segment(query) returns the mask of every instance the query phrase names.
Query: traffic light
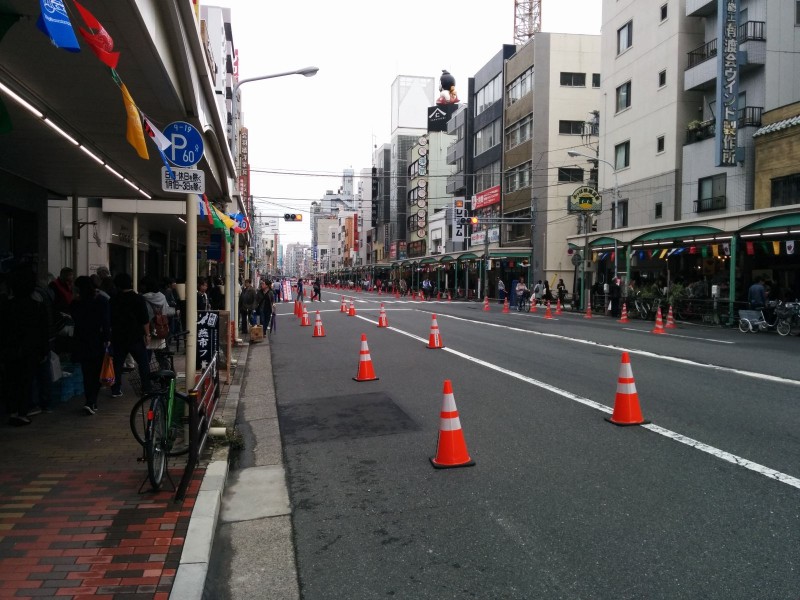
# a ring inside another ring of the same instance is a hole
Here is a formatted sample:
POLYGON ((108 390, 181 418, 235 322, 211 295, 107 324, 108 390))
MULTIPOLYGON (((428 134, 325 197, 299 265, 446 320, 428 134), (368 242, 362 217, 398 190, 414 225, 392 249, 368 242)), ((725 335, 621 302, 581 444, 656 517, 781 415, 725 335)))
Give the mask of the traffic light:
POLYGON ((480 222, 479 221, 478 217, 465 217, 459 218, 459 224, 464 225, 470 225, 474 226, 478 224, 480 222))
POLYGON ((285 214, 284 215, 284 220, 287 221, 302 221, 302 214, 291 213, 287 213, 285 214))
POLYGON ((477 217, 474 216, 469 219, 469 223, 474 226, 478 225, 479 220, 478 217, 477 217))

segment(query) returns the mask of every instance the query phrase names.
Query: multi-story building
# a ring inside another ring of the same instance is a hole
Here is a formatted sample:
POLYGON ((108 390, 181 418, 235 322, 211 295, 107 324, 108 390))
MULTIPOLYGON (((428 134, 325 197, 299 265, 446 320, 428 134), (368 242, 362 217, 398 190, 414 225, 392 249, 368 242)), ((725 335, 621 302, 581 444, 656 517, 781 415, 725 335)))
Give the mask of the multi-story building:
POLYGON ((793 151, 785 137, 800 98, 800 89, 795 76, 800 65, 795 49, 800 46, 798 3, 780 0, 685 0, 654 5, 630 1, 605 0, 603 5, 602 86, 605 102, 601 109, 600 186, 604 191, 604 206, 591 245, 601 281, 617 269, 639 283, 701 280, 717 286, 722 296, 734 301, 759 274, 773 281, 773 287, 799 292, 792 237, 800 232, 796 191, 787 193, 797 176, 789 158, 769 185, 755 168, 766 166, 757 153, 772 148, 793 151), (772 113, 768 126, 762 121, 765 113, 772 113), (760 177, 759 195, 755 186, 760 177))
POLYGON ((390 223, 391 205, 390 197, 391 181, 391 148, 390 144, 385 144, 373 151, 373 159, 370 177, 371 219, 372 231, 370 236, 372 241, 368 249, 369 254, 367 262, 375 265, 388 266, 391 241, 391 227, 390 223))

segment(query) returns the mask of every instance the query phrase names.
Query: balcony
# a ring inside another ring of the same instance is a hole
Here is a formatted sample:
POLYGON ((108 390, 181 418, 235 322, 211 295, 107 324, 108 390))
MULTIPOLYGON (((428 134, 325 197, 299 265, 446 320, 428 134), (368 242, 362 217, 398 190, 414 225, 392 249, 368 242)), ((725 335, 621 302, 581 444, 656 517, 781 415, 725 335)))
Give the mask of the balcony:
POLYGON ((699 213, 726 209, 726 195, 713 197, 700 199, 694 201, 694 212, 699 213))
MULTIPOLYGON (((685 145, 687 145, 704 140, 714 138, 716 129, 716 121, 712 119, 707 121, 701 122, 694 121, 687 126, 685 145)), ((737 126, 740 129, 747 127, 760 127, 762 118, 763 107, 748 107, 739 108, 737 126)))
POLYGON ((714 14, 717 9, 717 0, 686 0, 686 16, 709 16, 714 14))
MULTIPOLYGON (((715 38, 688 53, 687 66, 684 77, 684 90, 714 88, 717 75, 716 61, 710 61, 718 55, 718 40, 715 38)), ((740 66, 742 71, 765 64, 766 52, 765 21, 748 21, 738 26, 738 39, 740 50, 744 55, 744 60, 740 66)))

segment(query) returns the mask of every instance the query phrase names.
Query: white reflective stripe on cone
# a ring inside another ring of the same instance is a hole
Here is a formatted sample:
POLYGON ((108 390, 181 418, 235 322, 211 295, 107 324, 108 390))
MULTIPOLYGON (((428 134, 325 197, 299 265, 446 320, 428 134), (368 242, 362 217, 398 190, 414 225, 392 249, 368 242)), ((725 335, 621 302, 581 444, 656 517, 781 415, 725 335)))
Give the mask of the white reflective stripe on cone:
POLYGON ((440 431, 454 431, 461 430, 461 426, 459 417, 455 417, 443 418, 440 419, 440 431))

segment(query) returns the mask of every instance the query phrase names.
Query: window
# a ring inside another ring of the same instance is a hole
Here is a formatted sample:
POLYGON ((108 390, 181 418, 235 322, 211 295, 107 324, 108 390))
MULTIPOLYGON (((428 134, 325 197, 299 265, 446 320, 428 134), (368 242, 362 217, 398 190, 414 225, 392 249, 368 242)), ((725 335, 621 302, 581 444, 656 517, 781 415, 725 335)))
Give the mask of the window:
POLYGON ((474 139, 474 156, 477 156, 493 147, 501 142, 501 120, 496 120, 491 123, 476 133, 474 139))
POLYGON ((475 181, 474 188, 476 193, 483 191, 491 187, 499 185, 501 180, 500 175, 500 170, 501 166, 499 161, 496 161, 480 169, 478 169, 475 175, 475 181))
MULTIPOLYGON (((795 174, 778 178, 771 179, 771 207, 787 206, 800 203, 800 172, 795 174)), ((797 4, 800 5, 800 0, 797 4)))
POLYGON ((529 161, 507 171, 505 177, 505 192, 513 192, 530 186, 531 178, 531 169, 532 163, 529 161))
POLYGON ((573 167, 560 167, 558 170, 558 182, 563 183, 583 182, 584 178, 584 169, 573 167))
POLYGON ((631 106, 631 82, 629 81, 616 89, 616 112, 619 112, 631 106))
POLYGON ((560 77, 560 85, 568 87, 585 87, 586 83, 586 74, 584 73, 561 72, 560 77))
POLYGON ((615 146, 615 170, 617 170, 629 167, 630 163, 630 142, 627 141, 615 146))
POLYGON ((612 204, 612 229, 616 229, 626 227, 628 226, 628 200, 618 200, 617 202, 612 204))
POLYGON ((503 86, 502 83, 502 75, 499 74, 487 84, 479 90, 475 95, 475 117, 486 110, 489 106, 502 99, 503 86))
POLYGON ((660 19, 662 22, 666 20, 668 15, 668 6, 669 5, 665 4, 660 7, 660 19))
POLYGON ((579 135, 583 134, 585 125, 584 121, 575 121, 559 120, 559 134, 568 135, 579 135))
POLYGON ((655 204, 655 216, 654 214, 655 219, 659 219, 663 218, 663 209, 662 204, 663 203, 659 202, 655 204))
POLYGON ((525 95, 531 92, 533 84, 533 66, 524 72, 507 86, 506 105, 509 106, 513 104, 525 95))
POLYGON ((532 116, 528 115, 508 128, 506 134, 506 150, 510 149, 530 139, 532 135, 532 116))
POLYGON ((617 31, 617 53, 618 55, 632 46, 632 38, 633 34, 632 27, 632 21, 630 21, 617 31))
POLYGON ((713 210, 717 210, 725 208, 726 202, 726 180, 727 176, 724 172, 716 175, 700 179, 698 183, 698 199, 695 203, 695 212, 703 212, 713 210))
POLYGON ((593 73, 592 76, 592 87, 595 88, 600 88, 601 84, 601 78, 599 73, 593 73))
POLYGON ((796 0, 795 13, 795 24, 796 26, 800 26, 800 0, 796 0))
POLYGON ((665 150, 665 138, 663 135, 657 137, 657 153, 663 153, 665 150))
POLYGON ((666 86, 666 70, 662 70, 658 75, 658 85, 660 88, 666 86))

